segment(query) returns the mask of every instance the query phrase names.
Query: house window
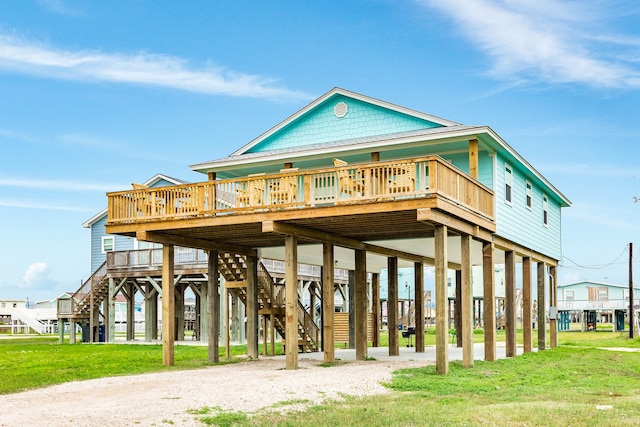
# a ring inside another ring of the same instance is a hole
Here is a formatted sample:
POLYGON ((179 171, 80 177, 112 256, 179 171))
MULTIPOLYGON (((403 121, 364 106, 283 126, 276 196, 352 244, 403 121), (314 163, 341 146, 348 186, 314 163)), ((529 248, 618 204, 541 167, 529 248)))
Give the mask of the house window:
POLYGON ((548 224, 548 199, 546 195, 544 196, 543 197, 543 223, 546 227, 548 224))
POLYGON ((508 204, 512 202, 512 170, 510 166, 505 165, 505 200, 508 204))
POLYGON ((574 290, 565 290, 564 293, 565 297, 565 301, 569 302, 573 302, 574 300, 574 290))
POLYGON ((608 288, 606 287, 589 287, 587 288, 588 292, 588 297, 590 302, 603 301, 608 301, 608 288))
POLYGON ((7 303, 4 302, 0 303, 0 308, 6 308, 6 304, 7 303))
POLYGON ((115 243, 114 238, 113 236, 104 236, 106 237, 102 237, 102 253, 104 253, 115 250, 114 249, 115 243))
POLYGON ((526 207, 530 209, 532 208, 532 186, 530 182, 528 180, 526 183, 526 207))

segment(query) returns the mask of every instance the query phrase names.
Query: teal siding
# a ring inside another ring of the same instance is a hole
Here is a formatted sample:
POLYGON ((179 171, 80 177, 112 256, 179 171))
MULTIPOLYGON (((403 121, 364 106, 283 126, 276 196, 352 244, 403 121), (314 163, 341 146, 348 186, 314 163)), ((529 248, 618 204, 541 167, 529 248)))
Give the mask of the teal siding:
MULTIPOLYGON (((489 155, 486 151, 480 151, 478 161, 479 174, 478 179, 481 183, 492 190, 494 185, 493 180, 493 157, 489 155)), ((469 154, 467 152, 463 153, 447 154, 442 155, 443 159, 451 162, 455 166, 463 171, 464 173, 469 174, 469 154)))
POLYGON ((547 255, 556 259, 561 259, 561 223, 560 206, 557 201, 552 198, 550 192, 543 193, 543 189, 532 181, 532 209, 526 208, 526 179, 521 170, 517 169, 518 164, 509 164, 512 169, 512 200, 511 205, 505 201, 505 160, 499 155, 496 160, 496 184, 495 193, 497 234, 503 237, 547 255), (547 195, 549 206, 547 227, 543 222, 543 194, 547 195))
POLYGON ((442 126, 432 122, 340 95, 332 97, 292 123, 266 138, 246 152, 251 153, 305 146, 322 143, 423 129, 433 128, 442 126), (345 102, 348 107, 348 113, 341 118, 334 116, 334 107, 339 102, 345 102))

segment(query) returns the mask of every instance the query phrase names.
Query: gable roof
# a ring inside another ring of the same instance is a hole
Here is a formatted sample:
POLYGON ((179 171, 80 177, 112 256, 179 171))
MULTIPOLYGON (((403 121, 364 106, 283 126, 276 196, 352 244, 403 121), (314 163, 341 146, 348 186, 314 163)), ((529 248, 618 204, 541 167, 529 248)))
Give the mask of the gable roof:
MULTIPOLYGON (((588 285, 601 287, 622 288, 627 289, 630 287, 627 285, 617 284, 600 282, 590 281, 586 280, 582 281, 564 284, 559 284, 557 288, 564 288, 581 286, 588 285)), ((640 287, 633 285, 634 289, 640 289, 640 287)))
POLYGON ((272 169, 277 172, 284 162, 293 162, 315 158, 347 157, 375 151, 382 151, 402 146, 407 147, 428 143, 437 143, 478 139, 483 148, 491 152, 498 152, 524 172, 538 184, 550 190, 551 196, 563 206, 570 206, 571 202, 495 132, 488 126, 465 125, 342 89, 334 88, 236 151, 227 157, 191 165, 191 170, 203 173, 216 171, 218 178, 233 178, 272 169), (341 102, 346 104, 343 117, 337 109, 341 102), (356 114, 350 115, 352 106, 356 114))
MULTIPOLYGON (((163 180, 168 182, 174 185, 179 185, 189 183, 186 181, 175 178, 170 177, 166 175, 158 173, 143 183, 145 186, 152 187, 159 182, 163 180)), ((105 208, 84 222, 82 225, 83 228, 90 228, 94 224, 107 215, 107 208, 105 208)))

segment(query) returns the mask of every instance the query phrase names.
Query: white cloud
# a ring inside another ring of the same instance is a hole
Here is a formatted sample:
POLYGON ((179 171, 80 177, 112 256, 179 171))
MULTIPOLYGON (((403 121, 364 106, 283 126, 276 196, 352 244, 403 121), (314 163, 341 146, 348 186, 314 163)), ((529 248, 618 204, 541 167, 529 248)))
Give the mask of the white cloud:
POLYGON ((440 10, 450 16, 471 41, 494 60, 492 73, 499 77, 533 80, 541 80, 557 83, 579 83, 599 87, 640 88, 640 72, 634 68, 638 55, 637 51, 626 60, 622 54, 614 58, 611 53, 613 48, 636 48, 639 40, 614 34, 599 34, 599 43, 593 43, 592 31, 602 31, 599 26, 606 20, 605 10, 594 11, 587 10, 583 2, 560 2, 553 0, 543 0, 536 2, 520 0, 418 0, 423 4, 440 10))
POLYGON ((6 35, 0 35, 0 68, 16 72, 66 80, 95 81, 104 81, 156 86, 207 94, 280 99, 310 99, 309 95, 277 86, 275 79, 230 71, 212 65, 196 68, 185 59, 166 55, 149 53, 126 54, 95 51, 70 51, 30 42, 6 35))
POLYGON ((0 177, 0 186, 11 187, 26 188, 44 190, 73 191, 96 191, 105 192, 114 191, 114 189, 123 188, 124 184, 97 184, 80 181, 50 180, 40 180, 13 178, 6 178, 0 177))
POLYGON ((13 208, 36 209, 49 210, 61 211, 84 212, 95 212, 95 208, 92 209, 68 205, 58 205, 40 202, 24 201, 20 201, 5 199, 0 199, 0 206, 8 207, 13 208))
POLYGON ((27 269, 22 278, 22 288, 37 289, 48 287, 52 284, 48 277, 49 273, 49 269, 47 264, 43 262, 35 262, 30 265, 27 269))

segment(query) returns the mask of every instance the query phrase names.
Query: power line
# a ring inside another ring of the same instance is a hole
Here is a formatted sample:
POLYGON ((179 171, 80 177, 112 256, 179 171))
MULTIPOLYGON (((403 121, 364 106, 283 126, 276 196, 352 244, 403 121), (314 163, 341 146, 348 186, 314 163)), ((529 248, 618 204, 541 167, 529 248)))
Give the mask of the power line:
MULTIPOLYGON (((622 264, 627 264, 627 261, 619 261, 627 251, 629 246, 627 243, 622 251, 616 258, 609 262, 604 264, 596 265, 582 265, 578 263, 563 255, 563 258, 572 263, 578 268, 595 270, 604 269, 613 265, 622 264)), ((572 267, 564 265, 564 262, 562 266, 564 268, 572 268, 572 267)))

